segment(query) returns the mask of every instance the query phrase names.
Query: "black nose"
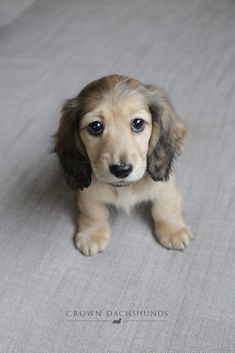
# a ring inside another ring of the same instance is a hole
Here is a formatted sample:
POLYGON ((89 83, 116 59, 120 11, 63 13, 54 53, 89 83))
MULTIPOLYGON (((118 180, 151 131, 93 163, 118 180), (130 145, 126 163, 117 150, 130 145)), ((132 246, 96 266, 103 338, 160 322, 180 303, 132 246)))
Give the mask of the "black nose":
POLYGON ((124 178, 128 176, 132 171, 132 169, 133 169, 131 164, 122 164, 118 165, 116 164, 112 164, 114 165, 110 165, 109 170, 110 168, 110 172, 116 176, 118 178, 124 178))

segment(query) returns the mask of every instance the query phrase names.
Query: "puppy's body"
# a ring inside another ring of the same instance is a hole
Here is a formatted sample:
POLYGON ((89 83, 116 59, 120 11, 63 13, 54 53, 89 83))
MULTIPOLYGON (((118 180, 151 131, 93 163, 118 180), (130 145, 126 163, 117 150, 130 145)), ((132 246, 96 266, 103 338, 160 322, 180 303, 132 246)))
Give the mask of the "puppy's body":
POLYGON ((151 210, 155 226, 155 234, 160 243, 167 248, 182 250, 188 245, 191 234, 183 219, 181 200, 181 194, 179 188, 177 187, 175 175, 173 173, 167 183, 160 182, 156 183, 147 174, 139 181, 131 185, 119 188, 101 183, 94 177, 89 188, 79 192, 77 200, 80 213, 78 225, 79 229, 75 239, 76 246, 86 255, 94 255, 99 251, 103 251, 108 244, 110 234, 108 205, 113 205, 118 208, 123 208, 128 212, 135 206, 143 202, 150 201, 152 205, 151 210))
POLYGON ((78 206, 79 210, 78 225, 78 232, 75 239, 76 246, 86 255, 92 255, 105 249, 108 244, 110 234, 108 205, 112 204, 129 210, 137 204, 146 201, 152 201, 152 214, 156 236, 160 243, 167 248, 182 249, 188 245, 191 234, 183 219, 181 201, 181 195, 176 183, 175 175, 172 171, 173 158, 180 153, 186 128, 178 117, 164 92, 160 89, 152 86, 147 86, 136 80, 128 77, 112 75, 93 82, 84 88, 77 97, 67 101, 64 107, 59 129, 55 139, 55 148, 65 173, 68 184, 74 189, 78 189, 78 206))

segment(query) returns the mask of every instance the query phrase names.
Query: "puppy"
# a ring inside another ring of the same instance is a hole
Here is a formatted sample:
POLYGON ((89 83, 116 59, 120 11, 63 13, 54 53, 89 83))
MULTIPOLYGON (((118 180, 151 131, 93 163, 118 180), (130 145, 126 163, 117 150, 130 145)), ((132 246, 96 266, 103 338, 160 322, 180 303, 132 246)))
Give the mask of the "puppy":
POLYGON ((181 194, 176 183, 176 178, 172 168, 175 157, 181 152, 186 129, 183 123, 177 115, 167 96, 162 89, 151 85, 146 85, 139 81, 130 77, 115 75, 110 75, 89 83, 76 97, 66 101, 62 109, 62 115, 59 128, 55 138, 55 151, 58 156, 68 184, 72 189, 77 191, 77 199, 79 211, 78 220, 78 231, 75 237, 75 243, 77 248, 86 255, 92 255, 105 250, 109 242, 110 231, 108 204, 129 209, 142 202, 151 201, 151 211, 154 224, 154 233, 159 242, 166 248, 182 250, 187 246, 191 237, 191 233, 184 221, 181 202, 181 194))

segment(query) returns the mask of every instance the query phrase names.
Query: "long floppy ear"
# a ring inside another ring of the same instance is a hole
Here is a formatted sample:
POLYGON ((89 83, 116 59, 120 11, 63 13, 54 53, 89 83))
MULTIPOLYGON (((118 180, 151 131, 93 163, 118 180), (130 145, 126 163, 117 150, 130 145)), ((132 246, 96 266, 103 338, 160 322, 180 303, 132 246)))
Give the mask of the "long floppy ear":
POLYGON ((177 115, 169 99, 166 94, 162 89, 149 85, 147 85, 149 101, 149 109, 152 116, 152 124, 153 124, 149 147, 147 162, 147 169, 153 180, 158 181, 167 181, 170 175, 175 157, 182 151, 185 133, 186 133, 186 128, 182 120, 177 115))
POLYGON ((82 144, 79 138, 78 123, 79 115, 79 111, 78 107, 77 98, 73 98, 66 101, 62 109, 62 114, 58 131, 54 137, 55 145, 54 150, 57 154, 59 158, 60 162, 65 174, 65 178, 68 184, 73 190, 87 188, 91 183, 91 167, 90 162, 84 151, 82 152, 82 144))

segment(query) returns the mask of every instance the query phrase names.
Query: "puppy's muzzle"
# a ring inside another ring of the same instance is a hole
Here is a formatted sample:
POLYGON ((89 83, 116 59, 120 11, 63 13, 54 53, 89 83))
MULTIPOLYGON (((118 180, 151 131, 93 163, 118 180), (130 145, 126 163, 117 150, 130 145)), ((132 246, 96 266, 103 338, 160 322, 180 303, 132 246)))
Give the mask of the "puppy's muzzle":
POLYGON ((133 168, 131 164, 114 164, 109 166, 110 172, 118 178, 125 178, 131 173, 133 168))

